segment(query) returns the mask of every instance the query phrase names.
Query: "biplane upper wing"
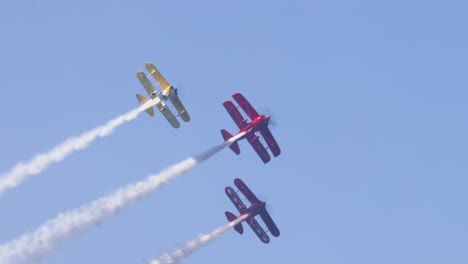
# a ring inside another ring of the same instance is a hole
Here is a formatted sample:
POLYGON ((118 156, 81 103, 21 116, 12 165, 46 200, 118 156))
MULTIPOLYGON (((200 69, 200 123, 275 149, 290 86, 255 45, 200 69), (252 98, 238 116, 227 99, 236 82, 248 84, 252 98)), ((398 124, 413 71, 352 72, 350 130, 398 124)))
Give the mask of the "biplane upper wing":
POLYGON ((156 106, 163 115, 175 129, 180 127, 180 123, 179 122, 172 112, 167 106, 163 105, 163 102, 159 102, 156 106))
POLYGON ((260 132, 264 139, 268 147, 271 151, 274 156, 277 157, 281 152, 280 148, 268 127, 266 127, 262 129, 261 128, 260 132))
POLYGON ((170 88, 170 84, 167 81, 161 74, 153 64, 149 62, 148 61, 145 65, 146 68, 152 77, 156 80, 158 84, 162 89, 162 90, 168 92, 166 91, 170 88))
POLYGON ((268 236, 261 226, 260 226, 256 220, 252 217, 251 219, 247 219, 247 221, 246 221, 252 229, 257 235, 261 241, 265 243, 269 243, 270 240, 268 236))
POLYGON ((268 163, 271 159, 270 155, 268 153, 259 139, 261 139, 254 133, 248 133, 246 137, 248 141, 257 153, 264 163, 268 163))
POLYGON ((154 91, 156 91, 152 84, 151 83, 148 79, 144 72, 140 70, 139 69, 136 73, 136 75, 138 79, 150 97, 154 91))
POLYGON ((280 234, 279 230, 269 214, 269 213, 265 210, 259 213, 259 214, 265 224, 273 236, 278 237, 280 234))
POLYGON ((246 125, 246 122, 247 120, 243 118, 241 114, 232 102, 233 101, 228 100, 224 102, 223 105, 231 117, 239 128, 239 129, 243 129, 246 125))
POLYGON ((190 119, 190 117, 188 113, 177 95, 173 92, 171 92, 170 99, 172 103, 176 109, 183 121, 188 122, 190 119))
POLYGON ((229 198, 238 210, 241 214, 246 207, 245 205, 236 193, 232 188, 228 186, 228 187, 225 188, 225 192, 229 198))
POLYGON ((259 116, 259 115, 255 109, 253 107, 241 93, 236 93, 232 95, 232 96, 239 105, 249 117, 252 120, 259 116))
POLYGON ((259 201, 259 200, 248 187, 241 179, 237 178, 234 181, 235 186, 241 191, 244 196, 248 199, 251 204, 253 204, 259 201))

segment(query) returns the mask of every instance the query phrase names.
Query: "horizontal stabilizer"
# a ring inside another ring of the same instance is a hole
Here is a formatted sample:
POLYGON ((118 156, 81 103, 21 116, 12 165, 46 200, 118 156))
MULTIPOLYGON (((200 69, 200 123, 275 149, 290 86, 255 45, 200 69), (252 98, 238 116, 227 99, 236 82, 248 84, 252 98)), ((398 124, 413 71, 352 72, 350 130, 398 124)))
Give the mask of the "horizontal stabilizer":
MULTIPOLYGON (((228 211, 226 211, 225 214, 229 222, 231 222, 237 219, 237 217, 232 213, 228 211)), ((243 234, 243 228, 242 223, 240 223, 236 225, 235 224, 234 228, 239 234, 243 234)))
MULTIPOLYGON (((237 142, 238 141, 235 141, 229 146, 232 151, 236 154, 239 155, 240 153, 240 148, 237 142)), ((233 137, 227 130, 223 129, 221 131, 223 137, 225 141, 227 141, 231 138, 233 137)))
MULTIPOLYGON (((140 104, 143 105, 148 101, 148 99, 142 95, 140 94, 136 94, 137 99, 140 104)), ((150 107, 146 109, 145 112, 149 114, 150 116, 154 116, 154 112, 153 107, 150 107)))

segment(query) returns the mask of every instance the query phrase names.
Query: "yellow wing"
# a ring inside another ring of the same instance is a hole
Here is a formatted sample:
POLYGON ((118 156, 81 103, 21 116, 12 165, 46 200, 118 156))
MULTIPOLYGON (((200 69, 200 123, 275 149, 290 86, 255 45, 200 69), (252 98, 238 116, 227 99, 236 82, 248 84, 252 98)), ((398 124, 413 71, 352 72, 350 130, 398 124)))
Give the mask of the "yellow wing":
POLYGON ((174 128, 178 128, 180 127, 180 123, 179 122, 170 109, 166 106, 165 106, 163 102, 159 102, 156 106, 162 114, 169 122, 174 128))
MULTIPOLYGON (((140 70, 139 69, 136 73, 136 75, 138 79, 150 97, 152 96, 152 93, 156 91, 155 89, 149 80, 146 76, 144 72, 140 70)), ((154 99, 153 97, 152 99, 154 99)))
POLYGON ((171 86, 167 81, 156 68, 152 63, 148 62, 145 65, 146 68, 150 74, 157 82, 162 89, 163 90, 163 94, 167 94, 167 93, 171 86))

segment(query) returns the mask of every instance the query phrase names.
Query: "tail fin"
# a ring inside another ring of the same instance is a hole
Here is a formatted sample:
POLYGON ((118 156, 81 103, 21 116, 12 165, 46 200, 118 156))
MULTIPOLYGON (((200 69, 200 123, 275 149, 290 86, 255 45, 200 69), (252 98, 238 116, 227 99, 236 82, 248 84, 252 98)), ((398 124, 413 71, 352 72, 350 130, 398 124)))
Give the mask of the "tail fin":
MULTIPOLYGON (((237 217, 232 213, 228 211, 226 211, 225 214, 229 222, 231 222, 237 219, 237 217)), ((242 223, 240 223, 236 225, 235 224, 234 228, 239 234, 243 234, 243 228, 242 223)))
MULTIPOLYGON (((237 141, 235 141, 229 146, 232 151, 236 154, 239 155, 240 153, 240 149, 238 144, 237 141)), ((226 141, 233 137, 227 130, 223 129, 222 128, 221 133, 222 135, 225 141, 226 141)))
MULTIPOLYGON (((145 104, 148 100, 147 98, 140 94, 136 94, 137 99, 138 101, 141 105, 145 104)), ((150 116, 154 116, 154 112, 153 107, 150 107, 145 110, 150 116)))

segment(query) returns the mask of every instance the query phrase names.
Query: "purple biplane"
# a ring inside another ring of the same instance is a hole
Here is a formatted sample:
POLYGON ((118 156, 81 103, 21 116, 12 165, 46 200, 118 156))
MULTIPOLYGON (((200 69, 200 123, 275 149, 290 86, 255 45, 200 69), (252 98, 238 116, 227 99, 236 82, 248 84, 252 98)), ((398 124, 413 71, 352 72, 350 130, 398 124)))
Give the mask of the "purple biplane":
MULTIPOLYGON (((249 215, 245 220, 252 229, 263 243, 269 243, 270 240, 267 234, 255 219, 256 214, 260 216, 271 234, 275 237, 279 237, 280 233, 276 225, 267 211, 265 207, 266 203, 258 199, 241 179, 237 178, 233 181, 235 185, 249 201, 251 204, 250 208, 246 206, 232 188, 228 186, 225 189, 226 194, 239 211, 241 215, 240 216, 247 214, 249 215)), ((232 213, 226 210, 225 214, 228 220, 228 221, 232 222, 238 218, 232 213)), ((242 222, 234 226, 234 228, 238 233, 243 234, 243 229, 242 222)))
MULTIPOLYGON (((257 112, 241 93, 236 93, 231 95, 251 120, 249 123, 246 118, 244 118, 234 104, 229 100, 225 101, 223 104, 226 109, 240 130, 237 134, 245 132, 247 133, 238 139, 239 140, 245 138, 247 139, 264 163, 269 162, 271 158, 266 149, 260 141, 260 137, 256 133, 258 130, 263 137, 269 149, 270 149, 274 157, 280 155, 281 151, 277 143, 268 127, 270 116, 257 114, 257 112)), ((240 149, 237 141, 230 145, 231 150, 238 155, 240 154, 240 149)), ((229 132, 222 128, 221 133, 225 141, 231 138, 232 136, 229 132)))

